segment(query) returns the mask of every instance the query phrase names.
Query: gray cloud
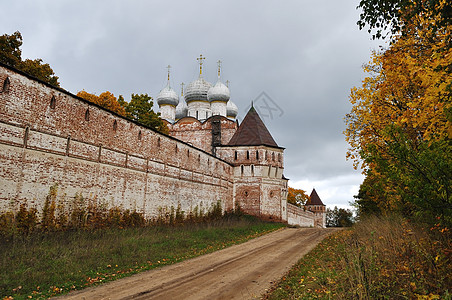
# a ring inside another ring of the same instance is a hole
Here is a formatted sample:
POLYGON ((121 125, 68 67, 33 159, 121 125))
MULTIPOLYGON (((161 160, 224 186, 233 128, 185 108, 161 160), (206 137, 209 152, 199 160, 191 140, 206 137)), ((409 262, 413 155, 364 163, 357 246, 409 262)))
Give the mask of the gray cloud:
POLYGON ((171 83, 177 90, 181 82, 188 83, 197 77, 198 68, 196 57, 202 54, 207 57, 204 67, 204 77, 211 82, 216 80, 216 60, 223 60, 222 80, 230 80, 231 98, 239 107, 240 115, 244 115, 251 102, 264 90, 282 110, 284 115, 264 118, 265 122, 278 144, 286 148, 285 173, 291 180, 290 184, 309 191, 315 184, 320 197, 329 205, 348 205, 362 180, 362 176, 345 159, 346 144, 342 132, 345 128, 343 117, 350 109, 348 95, 351 87, 359 84, 363 77, 361 65, 368 61, 372 49, 377 47, 366 32, 360 32, 355 24, 360 15, 356 8, 358 0, 335 1, 330 0, 278 1, 146 1, 28 1, 12 1, 0 11, 0 29, 9 34, 19 29, 24 37, 23 58, 40 58, 49 63, 60 78, 63 88, 75 93, 81 90, 98 93, 108 90, 116 95, 123 94, 127 100, 131 93, 147 93, 155 97, 166 82, 166 65, 173 65, 171 83))

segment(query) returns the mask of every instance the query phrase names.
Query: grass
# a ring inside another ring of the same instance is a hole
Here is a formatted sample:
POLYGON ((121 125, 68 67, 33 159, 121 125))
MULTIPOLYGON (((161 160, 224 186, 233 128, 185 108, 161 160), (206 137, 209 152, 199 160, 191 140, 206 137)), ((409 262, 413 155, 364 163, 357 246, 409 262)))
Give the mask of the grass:
POLYGON ((350 229, 343 230, 328 237, 296 264, 286 276, 266 295, 264 299, 451 299, 452 292, 451 261, 451 250, 452 246, 449 231, 444 228, 436 228, 424 229, 416 224, 411 223, 398 217, 387 217, 381 218, 373 217, 358 223, 350 229))
POLYGON ((50 233, 35 232, 28 236, 20 235, 0 237, 0 293, 3 299, 34 299, 45 298, 94 285, 165 265, 174 263, 233 245, 264 234, 285 226, 281 224, 264 222, 249 216, 230 216, 222 219, 199 224, 190 224, 175 226, 166 225, 138 228, 63 231, 50 233))

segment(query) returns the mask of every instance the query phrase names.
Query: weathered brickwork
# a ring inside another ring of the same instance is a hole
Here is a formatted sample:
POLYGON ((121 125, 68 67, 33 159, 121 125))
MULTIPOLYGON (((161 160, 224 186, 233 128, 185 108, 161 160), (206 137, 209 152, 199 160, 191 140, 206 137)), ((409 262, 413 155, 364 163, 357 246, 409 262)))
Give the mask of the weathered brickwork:
POLYGON ((175 207, 180 203, 183 210, 187 212, 192 208, 202 203, 206 209, 218 201, 222 201, 223 209, 232 209, 233 167, 228 163, 192 146, 139 125, 87 102, 62 90, 53 88, 7 68, 1 66, 0 79, 2 85, 7 77, 10 83, 8 91, 0 91, 0 152, 1 174, 0 207, 1 211, 18 209, 20 203, 28 200, 28 204, 41 210, 50 186, 59 184, 59 201, 68 204, 78 192, 88 199, 95 199, 109 206, 118 206, 143 212, 149 217, 156 216, 159 207, 175 207))
POLYGON ((237 122, 221 116, 213 116, 202 122, 192 117, 186 117, 173 124, 169 123, 167 124, 170 130, 170 135, 178 139, 188 143, 198 148, 210 153, 213 153, 213 141, 212 143, 213 136, 212 123, 218 120, 220 131, 219 129, 220 142, 223 146, 227 144, 234 134, 238 127, 237 122))
MULTIPOLYGON (((287 203, 287 221, 289 225, 296 225, 304 227, 315 227, 316 223, 315 222, 315 214, 309 211, 306 211, 302 208, 296 206, 289 203, 288 205, 287 203)), ((324 227, 322 226, 316 226, 319 227, 324 227)))
POLYGON ((74 204, 75 195, 82 195, 84 199, 106 207, 118 207, 144 213, 146 218, 157 217, 161 209, 180 206, 187 213, 198 207, 208 208, 220 201, 224 210, 229 210, 239 206, 246 212, 266 219, 304 226, 324 226, 324 213, 305 211, 287 203, 287 181, 284 177, 284 148, 278 147, 257 115, 252 116, 259 124, 250 126, 266 132, 262 143, 241 144, 236 141, 247 141, 242 137, 233 142, 234 137, 251 131, 235 121, 219 115, 213 116, 201 122, 191 117, 185 117, 174 123, 168 123, 170 136, 159 133, 106 110, 69 93, 36 80, 27 75, 0 64, 0 212, 16 211, 23 202, 41 212, 51 186, 58 184, 58 204, 70 209, 74 204))

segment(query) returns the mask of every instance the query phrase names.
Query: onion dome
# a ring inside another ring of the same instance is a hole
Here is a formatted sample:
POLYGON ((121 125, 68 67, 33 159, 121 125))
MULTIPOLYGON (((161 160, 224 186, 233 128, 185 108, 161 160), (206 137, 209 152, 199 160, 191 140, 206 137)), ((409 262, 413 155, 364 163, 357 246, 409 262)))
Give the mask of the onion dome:
POLYGON ((161 90, 156 99, 157 103, 159 106, 164 105, 168 105, 177 106, 179 102, 179 98, 176 92, 171 88, 170 83, 170 70, 171 66, 169 65, 166 67, 168 68, 168 72, 167 83, 166 87, 161 90))
POLYGON ((179 98, 176 92, 170 87, 169 82, 166 87, 161 90, 156 99, 157 103, 159 106, 164 105, 168 105, 177 106, 179 102, 179 98))
POLYGON ((234 118, 236 118, 238 113, 238 108, 230 99, 227 103, 226 109, 227 111, 227 117, 234 118))
POLYGON ((188 108, 185 102, 184 100, 183 102, 184 97, 183 92, 183 86, 184 84, 182 82, 181 87, 182 85, 181 92, 181 98, 182 98, 178 105, 176 106, 175 117, 176 120, 182 119, 188 115, 188 108))
POLYGON ((208 92, 207 97, 209 102, 216 101, 221 101, 226 102, 228 101, 230 97, 230 93, 229 88, 225 85, 219 80, 218 80, 216 84, 208 90, 208 92))
POLYGON ((175 119, 178 120, 183 118, 187 116, 188 112, 188 108, 185 102, 184 101, 180 101, 178 105, 176 106, 175 119))
POLYGON ((191 101, 208 101, 207 95, 209 90, 212 86, 211 84, 203 79, 201 75, 200 75, 197 80, 196 80, 192 82, 186 87, 185 92, 185 100, 187 103, 191 101))

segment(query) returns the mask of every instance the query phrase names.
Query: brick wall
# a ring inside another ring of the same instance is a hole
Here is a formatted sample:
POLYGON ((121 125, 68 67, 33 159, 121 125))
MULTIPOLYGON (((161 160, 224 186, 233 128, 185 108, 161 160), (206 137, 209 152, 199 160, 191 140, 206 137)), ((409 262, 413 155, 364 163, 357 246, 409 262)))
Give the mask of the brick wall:
POLYGON ((179 201, 185 211, 203 202, 203 207, 208 207, 220 199, 226 209, 232 208, 233 167, 226 162, 187 144, 144 127, 81 99, 63 90, 54 88, 0 65, 0 89, 8 76, 10 83, 8 91, 0 91, 0 185, 0 211, 16 210, 21 202, 27 201, 34 207, 41 209, 50 187, 54 184, 59 184, 59 201, 68 204, 74 197, 76 193, 81 193, 84 197, 103 202, 109 206, 120 206, 126 209, 135 209, 146 213, 147 217, 154 216, 159 207, 177 206, 179 201))
POLYGON ((314 217, 314 213, 308 211, 304 211, 304 209, 294 205, 287 203, 287 221, 289 225, 296 225, 304 227, 315 227, 314 217))

